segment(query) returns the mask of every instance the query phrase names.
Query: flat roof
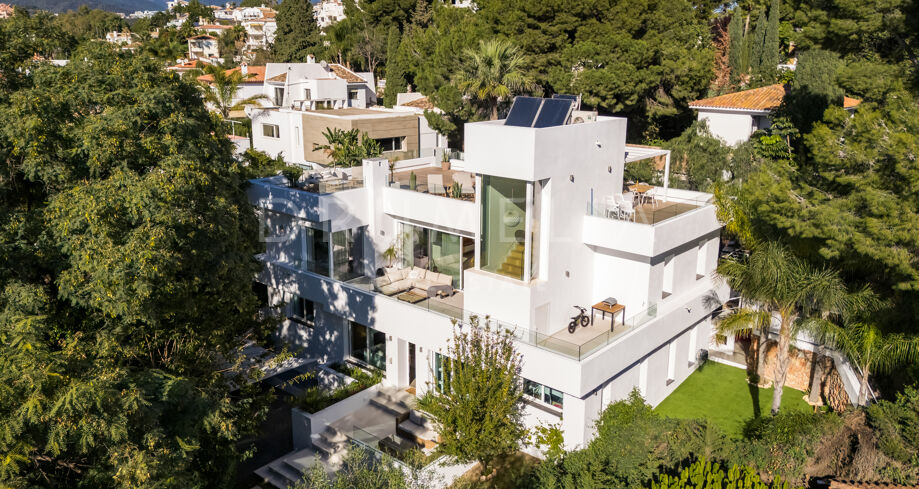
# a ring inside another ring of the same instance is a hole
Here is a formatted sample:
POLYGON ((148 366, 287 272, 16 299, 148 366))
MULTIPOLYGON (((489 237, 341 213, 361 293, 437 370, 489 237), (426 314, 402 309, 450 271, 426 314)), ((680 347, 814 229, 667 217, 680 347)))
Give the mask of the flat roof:
POLYGON ((352 119, 362 119, 392 117, 417 117, 417 114, 410 112, 402 112, 385 109, 357 108, 349 108, 314 110, 304 110, 303 113, 313 114, 328 117, 332 117, 352 119))

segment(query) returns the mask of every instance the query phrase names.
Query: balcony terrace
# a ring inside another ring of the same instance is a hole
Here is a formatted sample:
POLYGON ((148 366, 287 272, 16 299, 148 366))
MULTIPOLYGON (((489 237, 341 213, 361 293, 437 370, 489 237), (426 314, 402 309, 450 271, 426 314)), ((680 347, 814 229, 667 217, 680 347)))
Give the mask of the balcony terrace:
POLYGON ((395 188, 411 190, 432 195, 436 195, 474 202, 475 194, 475 178, 473 174, 465 171, 449 169, 445 170, 439 166, 426 166, 397 170, 391 175, 390 187, 395 188), (455 183, 461 185, 458 197, 453 193, 452 187, 455 183), (415 177, 415 184, 413 189, 411 180, 413 173, 415 177))

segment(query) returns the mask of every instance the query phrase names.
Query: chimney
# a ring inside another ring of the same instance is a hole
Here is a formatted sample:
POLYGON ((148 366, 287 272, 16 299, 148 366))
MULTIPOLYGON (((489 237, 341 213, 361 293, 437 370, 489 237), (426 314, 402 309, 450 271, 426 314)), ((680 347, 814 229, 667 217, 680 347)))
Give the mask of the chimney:
POLYGON ((309 63, 315 63, 316 61, 316 59, 314 55, 310 54, 307 56, 306 62, 309 63))
POLYGON ((241 62, 240 68, 241 74, 245 76, 246 75, 248 74, 248 67, 247 63, 243 62, 242 64, 241 62))

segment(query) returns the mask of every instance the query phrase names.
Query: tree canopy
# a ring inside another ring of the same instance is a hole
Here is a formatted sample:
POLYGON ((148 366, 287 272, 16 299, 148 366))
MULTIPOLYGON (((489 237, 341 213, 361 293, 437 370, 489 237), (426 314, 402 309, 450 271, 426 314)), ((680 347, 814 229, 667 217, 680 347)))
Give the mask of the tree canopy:
POLYGON ((219 373, 220 362, 233 359, 235 348, 246 334, 257 331, 255 298, 250 285, 258 264, 254 259, 257 225, 228 142, 215 119, 210 118, 196 89, 150 59, 117 53, 110 47, 90 44, 78 52, 68 66, 34 65, 16 91, 4 86, 0 106, 0 154, 4 177, 0 182, 0 315, 4 331, 0 339, 0 449, 6 461, 0 470, 0 483, 18 487, 222 487, 229 481, 241 456, 235 444, 255 427, 260 405, 246 388, 231 400, 227 375, 219 373))
POLYGON ((272 49, 273 61, 284 63, 306 62, 308 55, 319 56, 322 45, 319 28, 315 19, 312 4, 306 0, 285 0, 278 8, 276 17, 277 29, 272 49))

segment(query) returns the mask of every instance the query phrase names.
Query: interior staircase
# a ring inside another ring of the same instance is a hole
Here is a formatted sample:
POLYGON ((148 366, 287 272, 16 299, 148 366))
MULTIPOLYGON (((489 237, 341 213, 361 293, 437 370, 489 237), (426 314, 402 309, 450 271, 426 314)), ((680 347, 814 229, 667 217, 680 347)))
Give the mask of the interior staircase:
POLYGON ((502 274, 514 277, 523 277, 524 257, 525 248, 523 243, 517 242, 510 250, 498 270, 502 274))

